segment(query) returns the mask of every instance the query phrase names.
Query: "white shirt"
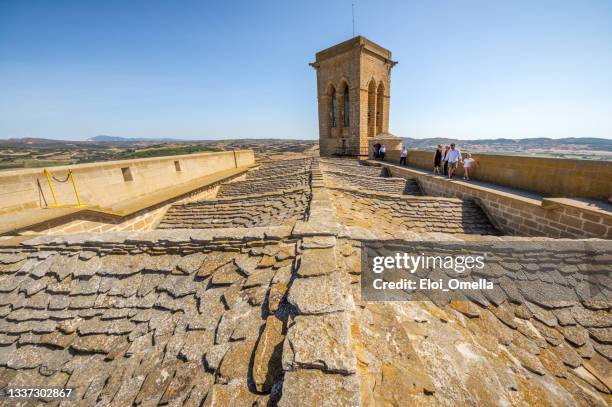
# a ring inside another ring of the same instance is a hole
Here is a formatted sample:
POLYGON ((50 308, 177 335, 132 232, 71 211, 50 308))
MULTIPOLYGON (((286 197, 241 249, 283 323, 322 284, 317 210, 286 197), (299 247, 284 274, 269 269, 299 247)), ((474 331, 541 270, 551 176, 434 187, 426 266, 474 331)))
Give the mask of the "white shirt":
POLYGON ((463 160, 463 164, 465 168, 471 168, 472 164, 475 160, 471 158, 467 158, 463 160))
POLYGON ((450 163, 455 163, 461 160, 461 154, 459 149, 449 149, 444 160, 450 163))
POLYGON ((381 146, 379 151, 382 153, 385 153, 386 152, 386 148, 383 144, 383 146, 381 146))

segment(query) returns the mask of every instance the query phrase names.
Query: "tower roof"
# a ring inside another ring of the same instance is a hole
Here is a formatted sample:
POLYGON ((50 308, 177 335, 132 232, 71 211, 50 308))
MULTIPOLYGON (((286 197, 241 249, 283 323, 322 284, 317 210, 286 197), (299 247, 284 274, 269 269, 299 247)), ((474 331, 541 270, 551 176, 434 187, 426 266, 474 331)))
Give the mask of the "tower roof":
POLYGON ((350 39, 318 52, 316 55, 316 60, 314 64, 320 63, 320 62, 325 60, 350 51, 356 48, 361 48, 381 58, 390 62, 394 62, 391 59, 392 55, 391 51, 362 36, 357 36, 350 39))

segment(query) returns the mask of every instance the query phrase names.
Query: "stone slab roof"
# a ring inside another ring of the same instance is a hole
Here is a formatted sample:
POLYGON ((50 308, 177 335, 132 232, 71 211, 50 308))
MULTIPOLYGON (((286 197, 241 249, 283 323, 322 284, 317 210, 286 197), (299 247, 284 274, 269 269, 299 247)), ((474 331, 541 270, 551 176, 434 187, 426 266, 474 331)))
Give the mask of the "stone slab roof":
MULTIPOLYGON (((302 219, 275 217, 274 223, 240 224, 232 222, 223 228, 163 229, 140 232, 89 233, 0 239, 0 386, 73 386, 75 398, 64 404, 129 406, 134 405, 219 406, 238 405, 324 406, 421 405, 556 405, 602 406, 611 405, 612 322, 609 297, 595 301, 570 284, 577 298, 566 304, 548 304, 532 292, 503 288, 488 296, 472 296, 456 302, 434 298, 405 302, 366 302, 361 296, 363 246, 401 243, 422 251, 433 242, 454 242, 462 246, 521 242, 537 253, 528 259, 501 250, 492 265, 529 281, 529 275, 544 280, 555 276, 550 264, 564 264, 572 270, 586 266, 588 271, 608 279, 612 255, 611 241, 532 238, 494 235, 485 215, 471 205, 465 217, 462 200, 379 192, 337 187, 324 161, 314 160, 309 165, 310 181, 300 194, 308 196, 302 219), (596 254, 579 261, 550 243, 592 247, 596 254), (449 225, 457 218, 473 226, 472 234, 449 225), (417 222, 438 226, 429 229, 417 222)), ((243 196, 196 202, 195 207, 212 207, 211 220, 254 205, 258 212, 274 205, 260 205, 270 197, 289 197, 297 191, 285 190, 252 196, 253 202, 243 196)), ((357 161, 348 161, 345 167, 359 173, 357 161)), ((285 166, 289 163, 273 163, 262 172, 285 166)))
MULTIPOLYGON (((475 399, 484 404, 501 401, 545 405, 604 405, 610 402, 609 372, 612 355, 609 337, 612 327, 609 304, 581 302, 555 309, 503 292, 494 298, 441 304, 433 302, 367 303, 359 299, 361 241, 348 236, 299 236, 284 228, 259 228, 238 237, 235 229, 220 229, 216 235, 206 231, 159 231, 144 233, 110 233, 97 236, 40 237, 1 249, 0 379, 2 386, 50 385, 74 387, 76 399, 90 405, 170 404, 175 405, 323 405, 330 400, 341 406, 384 404, 387 399, 423 405, 459 405, 475 399)), ((600 240, 607 250, 602 256, 612 256, 609 243, 600 240)))

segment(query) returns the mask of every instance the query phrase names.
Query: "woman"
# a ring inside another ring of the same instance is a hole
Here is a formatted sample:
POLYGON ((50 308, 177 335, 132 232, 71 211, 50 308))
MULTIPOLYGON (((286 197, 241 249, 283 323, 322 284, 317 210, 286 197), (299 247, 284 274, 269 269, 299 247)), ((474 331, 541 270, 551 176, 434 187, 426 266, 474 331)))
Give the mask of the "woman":
POLYGON ((442 160, 442 146, 438 145, 436 150, 434 154, 434 169, 433 171, 435 175, 440 175, 440 167, 442 160))
POLYGON ((444 176, 447 176, 448 174, 448 161, 447 156, 450 150, 450 145, 446 145, 442 155, 442 159, 444 162, 444 168, 443 166, 444 172, 444 176))

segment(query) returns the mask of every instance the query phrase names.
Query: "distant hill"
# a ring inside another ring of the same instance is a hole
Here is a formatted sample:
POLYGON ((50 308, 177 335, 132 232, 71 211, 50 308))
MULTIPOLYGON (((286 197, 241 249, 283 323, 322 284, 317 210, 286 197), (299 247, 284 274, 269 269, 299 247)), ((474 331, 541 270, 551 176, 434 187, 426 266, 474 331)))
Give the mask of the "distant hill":
POLYGON ((535 152, 544 150, 551 151, 559 150, 568 151, 583 151, 587 150, 591 151, 612 152, 612 139, 596 138, 576 138, 572 137, 559 139, 541 138, 511 139, 502 138, 496 139, 468 140, 462 140, 447 138, 431 138, 423 139, 403 138, 404 145, 410 149, 425 150, 434 150, 438 144, 445 145, 456 143, 460 148, 468 150, 483 152, 495 152, 506 153, 514 151, 518 152, 531 151, 535 152))
MULTIPOLYGON (((543 152, 589 152, 612 153, 612 139, 596 138, 589 137, 579 138, 572 137, 559 139, 541 138, 511 139, 504 138, 475 140, 461 140, 449 138, 429 138, 423 139, 403 138, 404 145, 410 149, 425 150, 433 150, 439 144, 446 145, 454 142, 463 150, 482 152, 506 154, 522 153, 535 154, 543 152)), ((137 138, 103 135, 99 135, 83 141, 71 141, 30 137, 24 138, 18 138, 0 139, 0 148, 58 148, 62 145, 68 149, 79 148, 107 148, 110 144, 125 147, 170 144, 180 145, 187 144, 216 144, 220 143, 233 148, 252 148, 257 147, 265 150, 266 146, 282 144, 293 141, 300 143, 316 144, 318 140, 278 139, 263 139, 245 138, 206 140, 190 140, 178 138, 137 138)))
POLYGON ((179 139, 167 138, 138 138, 124 137, 103 135, 99 135, 87 139, 87 141, 100 142, 122 143, 141 142, 154 142, 158 143, 183 141, 179 139))

